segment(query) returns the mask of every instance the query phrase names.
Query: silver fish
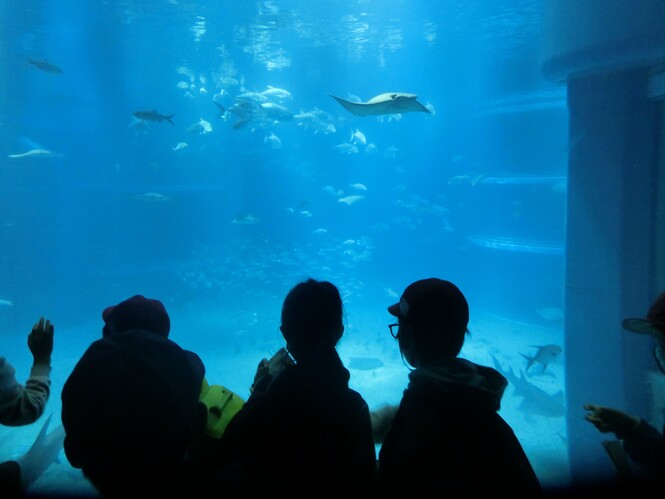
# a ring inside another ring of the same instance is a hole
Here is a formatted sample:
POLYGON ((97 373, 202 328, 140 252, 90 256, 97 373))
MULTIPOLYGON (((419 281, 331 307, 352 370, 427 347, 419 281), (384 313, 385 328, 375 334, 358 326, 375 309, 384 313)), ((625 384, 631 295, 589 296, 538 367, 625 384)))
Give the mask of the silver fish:
POLYGON ((148 121, 160 122, 164 120, 168 121, 169 123, 174 124, 171 119, 175 114, 165 115, 161 114, 154 110, 144 110, 142 111, 137 111, 132 114, 137 118, 148 121))
POLYGON ((166 201, 171 200, 170 196, 167 196, 157 192, 146 192, 146 193, 134 195, 133 198, 138 200, 155 202, 166 201))
POLYGON ((557 345, 552 344, 540 346, 532 345, 530 346, 538 349, 534 355, 532 356, 521 354, 528 361, 525 369, 525 373, 535 363, 540 363, 543 367, 541 372, 544 372, 548 364, 558 358, 562 352, 562 348, 557 345))
POLYGON ((243 225, 248 225, 260 223, 261 219, 250 214, 240 214, 234 218, 231 223, 243 225))

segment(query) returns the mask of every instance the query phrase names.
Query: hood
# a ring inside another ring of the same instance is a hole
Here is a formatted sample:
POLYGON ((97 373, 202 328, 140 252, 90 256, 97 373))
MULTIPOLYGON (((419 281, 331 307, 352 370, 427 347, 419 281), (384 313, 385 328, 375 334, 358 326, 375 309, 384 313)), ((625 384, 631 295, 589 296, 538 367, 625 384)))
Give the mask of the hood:
POLYGON ((486 407, 498 411, 500 407, 500 402, 508 382, 504 376, 493 368, 482 366, 461 358, 454 358, 440 365, 416 369, 409 374, 410 383, 408 388, 416 390, 427 387, 427 391, 434 389, 440 394, 437 398, 445 399, 447 404, 453 403, 458 406, 486 407))

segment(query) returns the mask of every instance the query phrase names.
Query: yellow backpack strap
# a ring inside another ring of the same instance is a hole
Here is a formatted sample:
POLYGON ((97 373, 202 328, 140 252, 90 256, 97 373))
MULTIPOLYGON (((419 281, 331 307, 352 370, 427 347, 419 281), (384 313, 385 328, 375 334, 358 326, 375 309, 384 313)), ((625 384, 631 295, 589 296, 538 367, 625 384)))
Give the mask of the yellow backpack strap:
POLYGON ((206 434, 215 438, 220 438, 231 419, 241 408, 245 402, 242 398, 222 385, 209 385, 204 377, 200 397, 200 401, 207 407, 207 415, 206 434))

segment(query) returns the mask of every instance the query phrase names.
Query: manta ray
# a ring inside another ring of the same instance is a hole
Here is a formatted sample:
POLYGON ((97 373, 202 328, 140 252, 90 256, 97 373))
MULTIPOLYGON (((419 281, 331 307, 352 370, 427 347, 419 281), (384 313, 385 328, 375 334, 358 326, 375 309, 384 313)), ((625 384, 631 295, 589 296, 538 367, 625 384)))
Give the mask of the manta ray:
POLYGON ((333 95, 330 95, 347 110, 352 113, 358 116, 366 116, 419 112, 432 113, 423 105, 417 101, 417 97, 415 94, 392 92, 377 95, 365 102, 352 102, 333 95))

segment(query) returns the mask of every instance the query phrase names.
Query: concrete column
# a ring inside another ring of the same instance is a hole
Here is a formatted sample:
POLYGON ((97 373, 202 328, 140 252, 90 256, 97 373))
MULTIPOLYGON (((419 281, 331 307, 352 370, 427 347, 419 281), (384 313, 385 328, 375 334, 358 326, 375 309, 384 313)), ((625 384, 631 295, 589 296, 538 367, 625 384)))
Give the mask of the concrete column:
POLYGON ((647 97, 648 72, 644 68, 576 79, 568 82, 568 98, 570 113, 570 141, 568 182, 566 271, 565 276, 565 343, 568 416, 567 421, 571 474, 574 484, 602 478, 614 478, 614 468, 599 442, 614 435, 603 436, 584 419, 583 404, 589 402, 614 406, 638 414, 647 414, 648 391, 646 381, 651 362, 649 338, 628 333, 621 328, 622 318, 629 316, 643 316, 654 295, 654 267, 656 192, 656 103, 647 97))

